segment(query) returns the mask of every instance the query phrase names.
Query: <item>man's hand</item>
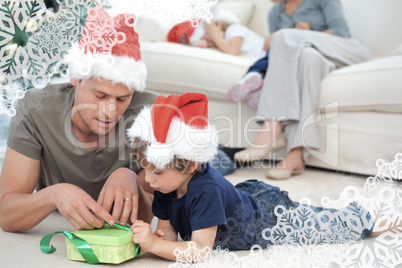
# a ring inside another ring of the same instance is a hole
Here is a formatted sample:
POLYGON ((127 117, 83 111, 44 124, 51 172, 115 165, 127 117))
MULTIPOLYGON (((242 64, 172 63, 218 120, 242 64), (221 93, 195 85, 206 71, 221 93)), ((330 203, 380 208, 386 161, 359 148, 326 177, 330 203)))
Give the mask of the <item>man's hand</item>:
POLYGON ((310 30, 311 30, 310 24, 309 22, 305 22, 301 21, 299 22, 295 25, 295 29, 310 30))
POLYGON ((94 200, 84 191, 80 188, 71 184, 64 183, 60 184, 56 184, 54 188, 54 196, 55 204, 61 214, 77 229, 88 229, 101 228, 106 220, 110 224, 114 224, 112 216, 99 204, 94 200))
POLYGON ((119 168, 110 175, 106 182, 101 191, 98 199, 98 203, 106 209, 106 211, 111 211, 113 205, 113 210, 112 215, 115 222, 119 222, 120 224, 125 225, 130 217, 131 222, 133 222, 137 219, 138 211, 138 203, 139 198, 137 180, 137 176, 132 170, 125 168, 119 168))
POLYGON ((150 225, 140 220, 136 220, 138 221, 135 221, 131 228, 131 230, 133 233, 133 242, 140 245, 140 246, 144 251, 148 252, 152 252, 152 248, 157 241, 161 237, 157 237, 161 234, 155 232, 155 234, 152 233, 152 230, 150 225))

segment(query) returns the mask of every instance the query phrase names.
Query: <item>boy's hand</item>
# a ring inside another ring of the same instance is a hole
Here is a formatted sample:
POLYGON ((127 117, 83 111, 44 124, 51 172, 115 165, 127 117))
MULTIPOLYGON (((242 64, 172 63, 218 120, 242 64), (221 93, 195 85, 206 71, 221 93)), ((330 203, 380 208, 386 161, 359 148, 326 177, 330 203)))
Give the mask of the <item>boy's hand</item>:
POLYGON ((158 239, 152 232, 151 226, 147 223, 144 222, 140 220, 136 220, 133 225, 132 224, 131 230, 133 233, 133 242, 140 245, 143 250, 147 252, 151 252, 152 254, 152 248, 157 241, 158 239))
POLYGON ((163 240, 165 235, 163 231, 160 229, 159 229, 154 232, 154 236, 159 239, 162 239, 163 240))

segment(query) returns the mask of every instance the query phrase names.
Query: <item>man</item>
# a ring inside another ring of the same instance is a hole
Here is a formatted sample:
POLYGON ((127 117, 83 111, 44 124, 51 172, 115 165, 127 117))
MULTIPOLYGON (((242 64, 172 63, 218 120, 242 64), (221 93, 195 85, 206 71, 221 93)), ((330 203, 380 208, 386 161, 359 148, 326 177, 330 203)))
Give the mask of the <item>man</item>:
POLYGON ((104 221, 112 224, 116 222, 123 224, 140 219, 150 222, 152 218, 151 207, 153 190, 146 186, 143 172, 130 162, 130 144, 126 141, 125 131, 130 126, 144 104, 152 104, 156 96, 148 92, 141 92, 145 89, 146 67, 141 61, 138 38, 133 28, 134 16, 126 14, 111 18, 100 6, 89 11, 84 32, 79 45, 72 54, 73 59, 69 64, 71 84, 52 85, 42 90, 33 89, 28 91, 25 97, 18 104, 17 113, 10 122, 7 148, 0 178, 0 227, 5 231, 30 230, 56 209, 77 229, 90 229, 103 227, 104 221))

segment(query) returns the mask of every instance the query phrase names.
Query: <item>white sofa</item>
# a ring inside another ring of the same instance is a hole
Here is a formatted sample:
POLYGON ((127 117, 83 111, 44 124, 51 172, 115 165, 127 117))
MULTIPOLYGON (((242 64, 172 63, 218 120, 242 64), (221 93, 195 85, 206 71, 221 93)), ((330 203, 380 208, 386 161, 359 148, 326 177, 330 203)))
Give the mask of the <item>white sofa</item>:
MULTIPOLYGON (((319 108, 308 124, 318 124, 321 146, 319 151, 309 150, 311 154, 307 157, 307 165, 342 171, 364 174, 376 174, 376 160, 381 158, 389 162, 394 159, 395 154, 402 151, 402 31, 401 0, 342 0, 343 5, 352 35, 371 48, 374 56, 373 60, 333 71, 322 82, 319 108), (396 55, 392 55, 394 50, 399 50, 396 55)), ((163 94, 182 94, 186 92, 198 92, 206 94, 210 102, 209 108, 210 120, 218 127, 220 144, 231 147, 244 147, 251 141, 259 127, 254 120, 255 112, 244 103, 231 103, 226 96, 228 88, 242 76, 255 59, 244 55, 234 56, 222 53, 216 50, 191 47, 180 44, 164 42, 167 31, 173 25, 159 24, 152 20, 144 20, 140 18, 136 27, 140 35, 142 56, 148 70, 147 88, 163 94)), ((225 1, 219 0, 220 4, 233 9, 241 18, 247 26, 262 36, 268 36, 267 15, 272 4, 269 0, 225 1), (247 10, 251 10, 251 14, 244 14, 247 10)))

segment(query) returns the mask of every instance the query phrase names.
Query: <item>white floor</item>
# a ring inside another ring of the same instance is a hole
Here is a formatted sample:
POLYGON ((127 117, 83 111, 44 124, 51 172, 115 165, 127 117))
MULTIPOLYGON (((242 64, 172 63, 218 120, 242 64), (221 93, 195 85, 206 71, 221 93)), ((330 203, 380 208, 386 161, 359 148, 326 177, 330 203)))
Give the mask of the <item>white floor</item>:
MULTIPOLYGON (((51 243, 57 248, 56 252, 47 255, 40 252, 39 241, 45 235, 57 231, 68 230, 72 231, 73 227, 58 213, 53 213, 44 221, 32 230, 24 233, 7 233, 0 231, 0 251, 1 267, 23 267, 27 266, 34 267, 89 267, 86 263, 70 261, 66 259, 66 247, 63 235, 54 236, 51 243)), ((339 198, 342 191, 348 186, 354 186, 358 188, 363 188, 367 177, 340 173, 312 168, 307 168, 303 174, 284 181, 276 181, 265 179, 266 168, 259 167, 241 168, 226 178, 234 184, 249 179, 260 179, 288 191, 291 198, 297 201, 304 197, 308 197, 314 205, 320 205, 321 198, 328 197, 331 201, 339 198)), ((395 267, 396 263, 402 262, 402 235, 379 241, 378 238, 371 238, 355 245, 353 252, 358 252, 348 260, 344 260, 353 267, 375 267, 376 263, 381 262, 383 266, 377 267, 395 267), (379 254, 375 252, 382 248, 379 254), (393 252, 394 256, 389 255, 393 252)), ((247 251, 238 251, 233 255, 226 253, 221 253, 211 262, 206 267, 254 267, 265 267, 270 264, 272 268, 285 265, 273 265, 268 262, 266 257, 247 251)), ((290 254, 292 258, 280 258, 293 268, 296 262, 300 267, 340 267, 325 261, 326 254, 324 249, 320 249, 322 253, 299 253, 300 249, 294 248, 290 252, 280 247, 273 247, 276 251, 265 251, 266 256, 278 256, 290 254)), ((138 258, 122 263, 119 267, 157 267, 180 266, 173 262, 161 259, 150 254, 146 254, 138 258)), ((351 249, 343 244, 338 250, 344 248, 351 249)), ((329 252, 333 254, 334 247, 329 252)), ((394 187, 399 187, 396 183, 394 187)))

